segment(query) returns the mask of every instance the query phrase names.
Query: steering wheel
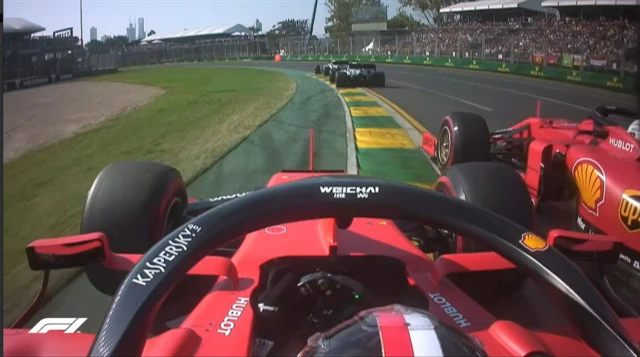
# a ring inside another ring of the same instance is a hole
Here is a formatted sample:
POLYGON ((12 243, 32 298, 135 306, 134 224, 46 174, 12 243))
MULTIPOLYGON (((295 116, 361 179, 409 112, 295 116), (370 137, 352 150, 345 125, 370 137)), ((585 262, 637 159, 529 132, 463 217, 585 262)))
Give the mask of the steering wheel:
POLYGON ((355 217, 365 217, 412 221, 432 227, 437 227, 453 232, 490 247, 537 281, 542 286, 551 290, 548 296, 566 312, 566 316, 587 343, 601 355, 636 356, 640 354, 638 346, 628 334, 611 308, 577 266, 553 247, 547 245, 531 250, 521 243, 528 232, 522 227, 500 216, 454 197, 408 185, 359 176, 342 175, 316 177, 267 188, 226 203, 202 214, 166 236, 149 250, 133 268, 121 285, 91 348, 90 356, 141 356, 157 307, 189 270, 210 252, 236 238, 269 226, 304 220, 332 218, 343 228, 355 217), (170 245, 181 250, 165 271, 140 282, 146 276, 147 265, 170 245), (372 192, 365 198, 349 192, 362 188, 372 192), (346 193, 337 196, 334 192, 346 193))

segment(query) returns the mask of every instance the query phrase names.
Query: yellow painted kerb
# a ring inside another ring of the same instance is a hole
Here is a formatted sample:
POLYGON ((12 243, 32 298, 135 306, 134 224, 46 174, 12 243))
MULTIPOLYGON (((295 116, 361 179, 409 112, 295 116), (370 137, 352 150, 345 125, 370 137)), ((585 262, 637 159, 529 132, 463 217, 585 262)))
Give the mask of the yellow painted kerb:
POLYGON ((415 144, 403 129, 370 128, 355 128, 356 143, 359 148, 387 148, 410 149, 415 148, 415 144))
POLYGON ((390 114, 383 108, 379 106, 374 106, 370 107, 350 107, 350 111, 352 116, 389 116, 390 114))
POLYGON ((411 183, 409 184, 413 185, 426 189, 430 190, 434 188, 435 184, 431 184, 417 183, 411 183))
POLYGON ((428 131, 424 126, 420 124, 417 120, 394 103, 377 93, 367 88, 363 88, 367 93, 382 101, 397 112, 418 130, 423 133, 428 131))
POLYGON ((369 96, 365 95, 359 96, 355 95, 353 96, 345 96, 344 98, 346 102, 355 102, 359 101, 364 102, 374 102, 375 104, 375 100, 369 96))
POLYGON ((363 92, 359 89, 356 89, 352 88, 350 89, 339 89, 338 92, 342 94, 347 93, 361 93, 363 92))

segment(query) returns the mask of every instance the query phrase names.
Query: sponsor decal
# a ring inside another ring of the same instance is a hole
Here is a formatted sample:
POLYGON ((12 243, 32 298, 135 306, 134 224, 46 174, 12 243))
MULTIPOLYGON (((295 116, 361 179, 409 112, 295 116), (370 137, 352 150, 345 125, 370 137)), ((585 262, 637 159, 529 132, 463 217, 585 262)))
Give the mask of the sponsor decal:
POLYGON ((266 305, 264 303, 260 303, 259 302, 258 307, 261 313, 262 312, 267 311, 272 312, 276 312, 280 309, 278 307, 266 305))
POLYGON ((581 81, 581 77, 579 76, 577 71, 573 71, 572 74, 572 75, 566 77, 567 80, 572 81, 581 81))
POLYGON ((619 207, 619 218, 626 230, 632 233, 640 231, 640 191, 631 189, 628 189, 623 192, 619 207))
POLYGON ((447 299, 443 297, 438 293, 428 293, 429 297, 444 311, 446 315, 454 321, 458 326, 462 328, 472 326, 466 319, 455 307, 450 304, 447 299))
POLYGON ((633 259, 627 255, 623 254, 625 253, 620 253, 619 258, 621 260, 632 266, 634 269, 640 271, 640 261, 633 259))
POLYGON ((544 75, 544 73, 540 71, 540 66, 535 66, 535 70, 529 72, 533 76, 543 77, 544 75))
POLYGON ((614 147, 628 152, 632 152, 635 147, 636 146, 632 143, 623 141, 624 140, 613 138, 609 138, 609 145, 613 146, 614 147))
POLYGON ((210 198, 209 201, 214 202, 224 200, 228 200, 238 198, 246 195, 252 192, 244 192, 242 193, 236 193, 228 195, 225 195, 213 198, 210 198))
POLYGON ((507 66, 506 68, 506 64, 503 63, 501 66, 502 67, 498 67, 498 71, 507 73, 511 71, 510 70, 507 66))
POLYGON ((37 85, 49 83, 50 80, 48 76, 43 77, 35 78, 23 80, 21 82, 20 87, 29 87, 37 85))
POLYGON ((231 334, 232 330, 235 326, 235 321, 237 321, 242 314, 249 302, 249 298, 243 297, 238 297, 236 301, 226 315, 217 330, 218 333, 228 336, 231 334))
POLYGON ((572 169, 572 174, 579 190, 581 203, 584 208, 590 213, 596 216, 599 214, 599 208, 605 200, 606 192, 606 176, 602 167, 593 159, 583 158, 576 161, 572 169))
POLYGON ((480 66, 476 63, 475 59, 471 65, 469 65, 469 68, 474 69, 480 69, 480 66))
POLYGON ((158 274, 166 272, 166 269, 175 258, 184 251, 188 250, 188 247, 192 240, 202 228, 198 226, 190 224, 175 237, 170 239, 167 246, 154 258, 144 263, 145 268, 142 273, 133 278, 132 282, 141 286, 145 286, 158 274))
POLYGON ((333 198, 339 198, 343 199, 349 196, 355 195, 357 199, 358 198, 368 198, 370 194, 375 194, 379 193, 379 186, 352 186, 342 187, 320 186, 320 192, 322 193, 333 194, 333 198))
POLYGON ((602 234, 602 232, 587 221, 582 216, 578 214, 576 220, 579 229, 582 233, 591 234, 602 234))
POLYGON ((265 233, 272 235, 279 235, 283 234, 287 232, 287 228, 284 226, 272 226, 264 229, 265 233))
POLYGON ((621 88, 623 88, 623 84, 622 83, 618 81, 618 77, 613 77, 613 80, 611 81, 607 81, 606 85, 610 87, 621 88))
POLYGON ((548 243, 540 237, 532 233, 524 233, 519 241, 521 245, 531 252, 544 251, 549 247, 548 243))
POLYGON ((60 331, 64 331, 64 333, 74 333, 79 332, 78 330, 87 319, 88 318, 46 318, 39 321, 29 332, 31 334, 46 333, 53 330, 60 331))

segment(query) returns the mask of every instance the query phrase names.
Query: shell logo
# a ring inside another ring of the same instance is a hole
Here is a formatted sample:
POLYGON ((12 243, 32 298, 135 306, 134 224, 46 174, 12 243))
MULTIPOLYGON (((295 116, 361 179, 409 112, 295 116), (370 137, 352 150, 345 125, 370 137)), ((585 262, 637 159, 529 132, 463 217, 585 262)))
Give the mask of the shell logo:
POLYGON ((541 251, 545 251, 549 246, 545 240, 538 236, 532 233, 525 233, 520 240, 520 244, 530 251, 532 252, 541 251))
POLYGON ((603 168, 595 160, 584 158, 583 159, 577 160, 573 166, 572 173, 580 194, 581 202, 584 208, 593 215, 598 216, 599 212, 599 208, 605 200, 606 188, 606 177, 603 168))

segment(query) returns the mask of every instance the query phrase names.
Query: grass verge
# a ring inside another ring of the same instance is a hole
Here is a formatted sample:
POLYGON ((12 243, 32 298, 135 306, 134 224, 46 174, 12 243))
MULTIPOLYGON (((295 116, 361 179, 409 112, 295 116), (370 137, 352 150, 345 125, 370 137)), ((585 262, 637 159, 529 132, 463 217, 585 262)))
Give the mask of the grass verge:
POLYGON ((4 304, 5 326, 18 311, 37 290, 40 275, 30 271, 26 263, 24 248, 34 239, 60 236, 78 233, 81 215, 88 190, 99 171, 111 162, 122 160, 146 160, 163 162, 178 168, 187 183, 217 161, 287 103, 295 92, 295 83, 282 73, 261 70, 233 68, 189 68, 166 67, 142 70, 134 70, 91 79, 95 81, 114 81, 163 87, 167 91, 151 103, 134 111, 122 114, 91 130, 50 146, 37 150, 4 164, 4 304))

